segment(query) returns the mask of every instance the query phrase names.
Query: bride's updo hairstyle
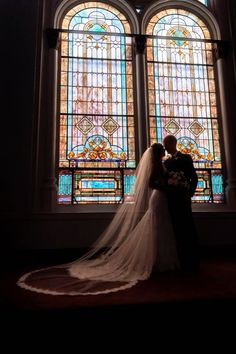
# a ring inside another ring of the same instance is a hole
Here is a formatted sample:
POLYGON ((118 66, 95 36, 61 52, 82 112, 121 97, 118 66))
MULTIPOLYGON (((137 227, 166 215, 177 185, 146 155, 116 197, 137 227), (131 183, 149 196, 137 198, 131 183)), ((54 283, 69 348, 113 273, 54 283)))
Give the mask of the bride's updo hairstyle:
POLYGON ((151 146, 153 154, 153 160, 154 162, 161 161, 162 158, 164 153, 164 148, 162 144, 158 143, 153 143, 151 146))

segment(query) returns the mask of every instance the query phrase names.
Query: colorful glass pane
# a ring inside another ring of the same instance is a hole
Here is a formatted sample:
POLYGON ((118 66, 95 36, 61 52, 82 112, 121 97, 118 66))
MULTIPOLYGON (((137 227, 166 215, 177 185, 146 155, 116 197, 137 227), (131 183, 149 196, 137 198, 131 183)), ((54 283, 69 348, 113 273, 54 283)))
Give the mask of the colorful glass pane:
POLYGON ((151 19, 147 28, 148 39, 147 50, 148 85, 149 105, 149 121, 150 143, 161 142, 168 133, 176 136, 179 150, 192 156, 195 166, 199 171, 199 189, 194 201, 223 202, 223 187, 222 168, 219 138, 218 113, 214 73, 213 44, 210 40, 210 34, 205 24, 193 14, 181 9, 167 9, 158 13, 151 19))
POLYGON ((72 172, 68 170, 64 170, 59 173, 58 184, 58 203, 63 204, 71 204, 72 202, 72 172))
POLYGON ((134 174, 135 170, 122 169, 110 170, 79 170, 73 169, 71 170, 61 170, 59 174, 58 193, 58 203, 61 204, 98 204, 96 203, 103 204, 120 203, 125 198, 126 202, 132 201, 132 195, 133 197, 132 189, 135 179, 134 174))
POLYGON ((74 199, 73 203, 75 204, 79 203, 86 204, 90 203, 91 204, 98 203, 102 204, 113 203, 121 202, 122 199, 123 181, 122 171, 118 170, 110 170, 106 171, 102 170, 79 170, 74 173, 73 185, 74 189, 74 199))
POLYGON ((212 170, 208 169, 202 170, 198 169, 198 183, 196 191, 194 197, 192 198, 194 202, 201 203, 221 203, 224 201, 223 178, 222 172, 219 170, 212 170))
MULTIPOLYGON (((132 38, 124 35, 130 32, 130 26, 124 15, 118 10, 106 4, 97 2, 90 2, 81 4, 71 9, 65 16, 61 27, 67 31, 62 33, 61 47, 60 104, 60 127, 59 170, 65 169, 74 170, 77 177, 80 169, 90 168, 97 169, 108 168, 125 169, 135 168, 134 114, 133 105, 132 46, 132 38)), ((117 188, 117 196, 109 199, 107 195, 108 180, 97 180, 97 173, 94 169, 94 180, 90 174, 90 189, 84 181, 79 188, 80 194, 73 193, 77 203, 95 203, 116 202, 120 201, 123 191, 116 182, 113 189, 117 188), (99 190, 99 196, 93 191, 99 190), (86 198, 82 197, 85 190, 86 198), (100 196, 103 192, 104 199, 100 196), (104 188, 100 188, 103 182, 104 188)))

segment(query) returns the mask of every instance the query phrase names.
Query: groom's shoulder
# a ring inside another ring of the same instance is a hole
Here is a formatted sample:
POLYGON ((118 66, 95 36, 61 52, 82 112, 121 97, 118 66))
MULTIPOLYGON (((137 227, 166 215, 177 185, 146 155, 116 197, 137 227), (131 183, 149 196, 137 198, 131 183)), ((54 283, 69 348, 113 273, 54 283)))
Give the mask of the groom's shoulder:
POLYGON ((186 161, 192 161, 192 158, 190 154, 182 153, 183 152, 178 152, 178 154, 179 158, 180 158, 186 161))

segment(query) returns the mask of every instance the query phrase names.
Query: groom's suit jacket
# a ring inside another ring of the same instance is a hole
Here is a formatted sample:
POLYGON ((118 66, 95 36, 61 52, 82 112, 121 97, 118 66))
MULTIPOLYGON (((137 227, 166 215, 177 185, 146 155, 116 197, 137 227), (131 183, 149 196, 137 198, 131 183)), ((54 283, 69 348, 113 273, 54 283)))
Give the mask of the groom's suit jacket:
POLYGON ((191 198, 194 194, 197 186, 198 178, 197 174, 193 165, 193 162, 191 156, 187 154, 184 154, 178 151, 176 155, 169 159, 165 160, 164 164, 168 172, 175 171, 173 172, 178 172, 183 171, 183 172, 190 187, 189 193, 191 198))
POLYGON ((196 270, 199 262, 198 247, 197 234, 192 215, 191 198, 194 194, 197 186, 198 178, 190 155, 179 152, 176 155, 164 162, 167 171, 181 172, 182 170, 190 186, 189 190, 182 189, 174 187, 171 189, 167 188, 166 195, 167 195, 168 205, 175 237, 176 239, 177 250, 180 263, 182 269, 187 271, 196 270))

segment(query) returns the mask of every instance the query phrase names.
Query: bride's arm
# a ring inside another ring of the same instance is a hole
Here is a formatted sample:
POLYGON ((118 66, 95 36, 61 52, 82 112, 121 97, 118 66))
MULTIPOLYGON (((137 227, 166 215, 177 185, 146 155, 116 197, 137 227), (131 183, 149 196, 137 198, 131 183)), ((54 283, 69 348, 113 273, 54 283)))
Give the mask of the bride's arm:
POLYGON ((152 189, 156 189, 165 191, 167 189, 167 185, 166 180, 164 174, 163 166, 161 164, 155 163, 153 165, 151 174, 149 182, 149 187, 152 189))

